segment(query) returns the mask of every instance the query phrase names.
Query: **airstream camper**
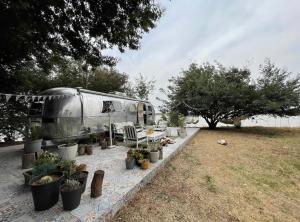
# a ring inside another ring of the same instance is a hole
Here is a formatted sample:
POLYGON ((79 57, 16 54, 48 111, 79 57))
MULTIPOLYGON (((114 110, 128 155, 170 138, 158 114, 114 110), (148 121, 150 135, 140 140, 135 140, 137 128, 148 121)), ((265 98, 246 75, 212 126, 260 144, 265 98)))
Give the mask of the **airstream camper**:
POLYGON ((58 141, 67 138, 72 138, 77 139, 82 138, 91 133, 103 131, 107 131, 109 126, 109 120, 111 123, 122 122, 131 122, 142 125, 149 125, 154 123, 155 117, 155 112, 151 102, 136 99, 120 95, 103 93, 79 88, 52 88, 41 93, 40 95, 55 96, 51 99, 48 98, 43 101, 32 103, 29 115, 31 123, 41 125, 43 130, 43 140, 58 141))

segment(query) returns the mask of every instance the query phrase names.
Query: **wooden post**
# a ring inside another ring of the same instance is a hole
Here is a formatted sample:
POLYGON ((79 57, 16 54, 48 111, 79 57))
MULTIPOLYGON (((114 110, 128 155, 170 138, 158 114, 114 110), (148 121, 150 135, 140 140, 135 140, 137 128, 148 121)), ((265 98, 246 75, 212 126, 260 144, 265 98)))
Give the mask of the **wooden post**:
POLYGON ((91 197, 94 198, 98 197, 102 195, 102 187, 104 175, 105 172, 102 170, 98 170, 94 172, 94 176, 91 184, 91 197))

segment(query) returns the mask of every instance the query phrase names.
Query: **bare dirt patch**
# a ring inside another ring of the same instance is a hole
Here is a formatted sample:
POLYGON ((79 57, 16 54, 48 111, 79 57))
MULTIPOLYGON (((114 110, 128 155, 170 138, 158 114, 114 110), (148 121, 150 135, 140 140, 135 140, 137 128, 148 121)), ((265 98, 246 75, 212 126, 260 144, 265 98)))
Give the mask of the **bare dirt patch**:
POLYGON ((178 155, 153 179, 151 183, 144 187, 129 204, 121 209, 114 218, 114 221, 245 221, 300 221, 300 129, 288 129, 260 128, 229 129, 219 129, 215 131, 201 130, 179 155, 178 155), (218 139, 225 139, 228 143, 227 147, 217 144, 218 139))

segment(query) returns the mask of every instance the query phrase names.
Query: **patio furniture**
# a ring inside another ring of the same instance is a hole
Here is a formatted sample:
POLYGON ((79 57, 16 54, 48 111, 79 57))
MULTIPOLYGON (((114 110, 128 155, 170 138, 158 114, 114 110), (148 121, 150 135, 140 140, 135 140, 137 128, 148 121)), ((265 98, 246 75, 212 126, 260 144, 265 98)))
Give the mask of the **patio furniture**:
POLYGON ((140 132, 137 131, 135 127, 136 126, 124 126, 125 140, 127 145, 128 140, 129 141, 135 141, 136 143, 136 148, 138 148, 138 144, 141 142, 147 141, 147 136, 144 131, 140 132))
POLYGON ((149 134, 147 134, 147 140, 150 141, 155 142, 161 139, 162 138, 166 137, 166 131, 154 131, 153 133, 149 134))
POLYGON ((116 138, 120 139, 125 140, 124 130, 124 126, 134 126, 134 123, 132 122, 122 122, 118 123, 113 123, 112 125, 114 138, 116 138))

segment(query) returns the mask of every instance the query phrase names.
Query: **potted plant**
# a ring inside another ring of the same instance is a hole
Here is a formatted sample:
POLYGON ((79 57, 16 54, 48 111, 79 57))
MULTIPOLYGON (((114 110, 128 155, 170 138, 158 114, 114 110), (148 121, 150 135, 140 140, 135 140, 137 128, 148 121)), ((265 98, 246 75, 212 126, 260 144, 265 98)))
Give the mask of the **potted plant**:
POLYGON ((48 174, 54 171, 57 171, 57 168, 61 160, 61 158, 58 154, 54 154, 47 151, 43 152, 42 153, 35 162, 35 164, 32 170, 31 171, 27 171, 23 174, 25 179, 25 185, 27 185, 27 180, 29 183, 29 180, 35 177, 48 174))
POLYGON ((41 149, 42 144, 42 140, 41 127, 37 126, 33 126, 35 127, 31 127, 28 135, 27 136, 26 140, 24 144, 24 152, 25 154, 39 152, 41 149))
POLYGON ((63 205, 63 209, 66 210, 72 210, 78 207, 80 203, 82 190, 82 186, 79 181, 72 179, 67 179, 63 185, 61 187, 61 193, 63 205))
POLYGON ((85 191, 86 187, 87 180, 89 172, 87 171, 78 171, 76 172, 69 177, 72 179, 74 179, 80 182, 82 186, 81 187, 81 193, 83 193, 85 191))
POLYGON ((69 179, 75 172, 76 174, 77 167, 78 167, 75 161, 76 160, 61 160, 59 164, 58 165, 58 170, 60 170, 64 175, 66 179, 69 179))
POLYGON ((63 173, 61 172, 53 172, 53 173, 36 177, 30 180, 29 184, 31 187, 32 194, 34 205, 34 207, 36 211, 40 211, 45 210, 50 208, 58 202, 59 194, 59 189, 63 175, 63 173))
POLYGON ((185 138, 187 135, 185 125, 185 117, 181 114, 179 114, 178 120, 178 124, 180 128, 178 132, 178 133, 181 138, 185 138))
POLYGON ((158 145, 155 143, 151 145, 150 156, 150 161, 153 163, 157 162, 159 158, 159 154, 158 145))
POLYGON ((148 159, 144 159, 143 161, 142 159, 141 168, 144 170, 149 169, 150 165, 150 161, 148 159))
POLYGON ((129 149, 127 152, 127 158, 133 158, 134 156, 134 150, 133 149, 129 149))
POLYGON ((137 166, 141 166, 143 159, 144 161, 144 156, 141 152, 137 151, 136 151, 134 156, 136 163, 137 166))
POLYGON ((126 169, 133 169, 134 168, 135 160, 133 157, 128 157, 125 159, 126 169))
POLYGON ((58 152, 62 158, 62 159, 67 160, 75 160, 75 159, 77 152, 78 148, 78 144, 75 142, 71 140, 70 140, 65 144, 58 145, 58 152))

